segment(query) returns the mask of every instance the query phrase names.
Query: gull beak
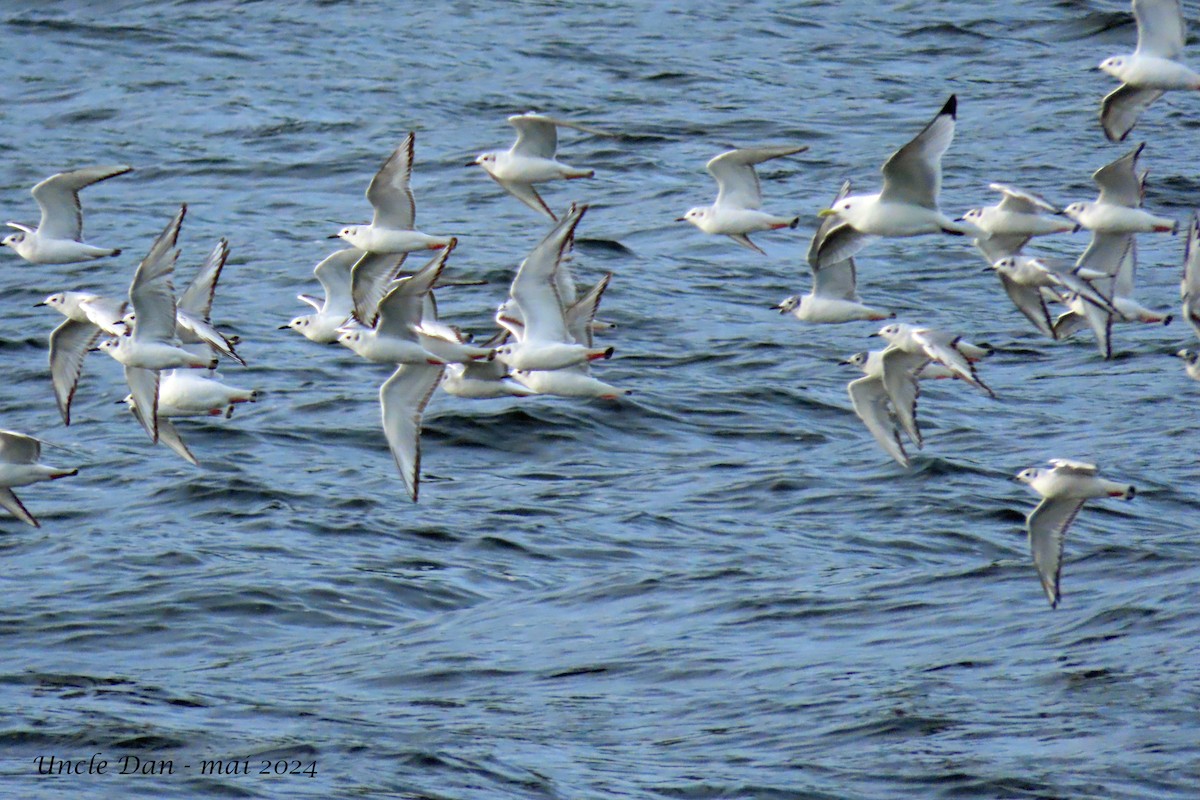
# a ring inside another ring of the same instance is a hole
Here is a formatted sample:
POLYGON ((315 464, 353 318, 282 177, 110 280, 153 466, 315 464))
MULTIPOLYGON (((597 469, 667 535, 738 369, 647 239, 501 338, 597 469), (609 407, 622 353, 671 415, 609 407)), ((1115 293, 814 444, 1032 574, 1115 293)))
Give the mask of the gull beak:
POLYGON ((473 161, 469 162, 464 165, 466 167, 471 167, 476 166, 478 162, 473 160, 473 161))
POLYGON ((48 305, 43 301, 43 302, 36 303, 33 307, 40 307, 48 305))
POLYGON ((682 221, 687 221, 686 217, 678 217, 680 218, 676 218, 673 220, 677 222, 682 221))
POLYGON ((327 235, 327 239, 338 239, 340 238, 340 234, 335 233, 328 236, 327 235))
POLYGON ((283 330, 288 329, 290 328, 290 324, 286 324, 278 327, 279 330, 283 330))
POLYGON ((983 273, 987 273, 991 272, 995 269, 994 265, 989 265, 989 266, 982 269, 981 272, 983 273))
POLYGON ((834 209, 826 208, 821 210, 817 214, 817 216, 823 218, 836 215, 837 213, 834 209))

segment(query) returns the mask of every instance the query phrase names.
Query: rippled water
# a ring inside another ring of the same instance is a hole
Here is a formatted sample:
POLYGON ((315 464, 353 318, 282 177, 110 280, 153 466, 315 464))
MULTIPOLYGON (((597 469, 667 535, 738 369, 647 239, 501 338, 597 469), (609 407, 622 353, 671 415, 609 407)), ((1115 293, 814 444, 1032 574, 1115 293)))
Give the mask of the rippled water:
MULTIPOLYGON (((1197 392, 1170 354, 1193 338, 1187 326, 1119 328, 1115 360, 1104 364, 1086 338, 1059 344, 1036 337, 965 242, 937 238, 879 241, 858 265, 866 299, 999 348, 982 368, 999 401, 960 386, 929 385, 921 398, 927 447, 906 473, 879 450, 850 409, 840 358, 870 345, 871 323, 808 328, 768 307, 809 284, 803 260, 815 216, 845 178, 874 186, 882 160, 957 92, 960 127, 946 159, 943 207, 955 213, 990 201, 988 181, 1009 181, 1063 203, 1095 195, 1090 173, 1128 149, 1104 142, 1095 114, 1112 81, 1088 68, 1136 39, 1124 2, 706 4, 438 2, 403 11, 386 2, 38 4, 0 12, 8 46, 0 67, 0 201, 7 219, 33 221, 28 187, 55 170, 92 163, 132 163, 137 171, 86 190, 88 238, 127 248, 120 260, 36 268, 5 255, 0 350, 7 376, 0 398, 3 426, 48 438, 47 462, 80 465, 79 477, 21 491, 41 530, 0 519, 5 600, 0 609, 0 794, 13 797, 832 798, 1193 798, 1199 786, 1197 392), (442 296, 443 315, 482 333, 517 264, 546 226, 466 161, 512 140, 504 115, 534 108, 625 133, 617 141, 564 131, 563 160, 596 168, 596 179, 546 187, 551 206, 590 202, 575 268, 582 280, 617 273, 602 309, 618 357, 597 372, 636 393, 623 402, 434 400, 426 417, 421 504, 408 503, 379 428, 376 389, 388 372, 276 328, 296 313, 335 227, 366 218, 365 182, 408 129, 417 131, 417 219, 423 229, 462 237, 447 274, 491 281, 442 296), (154 446, 116 401, 127 392, 115 362, 89 357, 70 428, 60 427, 44 363, 53 314, 31 306, 58 288, 124 291, 135 264, 181 201, 187 202, 181 283, 221 235, 233 246, 213 317, 242 338, 249 369, 226 368, 226 379, 267 395, 229 420, 178 423, 203 469, 154 446), (1020 528, 1036 498, 1010 476, 1050 456, 1088 457, 1141 490, 1134 503, 1090 502, 1068 539, 1061 608, 1047 608, 1020 528), (761 169, 768 208, 804 214, 801 231, 759 236, 767 258, 670 220, 713 196, 703 163, 727 145, 789 142, 812 149, 761 169), (37 776, 38 756, 88 760, 94 752, 111 761, 107 775, 37 776), (117 776, 123 756, 173 761, 174 775, 117 776), (262 762, 316 763, 315 776, 260 776, 262 762), (251 774, 201 775, 201 760, 245 761, 251 774)), ((1147 139, 1148 207, 1181 219, 1200 201, 1200 100, 1170 94, 1147 112, 1131 140, 1147 139)), ((1176 307, 1181 238, 1142 236, 1139 296, 1148 306, 1176 307)), ((1046 240, 1046 251, 1074 259, 1083 234, 1046 240)))

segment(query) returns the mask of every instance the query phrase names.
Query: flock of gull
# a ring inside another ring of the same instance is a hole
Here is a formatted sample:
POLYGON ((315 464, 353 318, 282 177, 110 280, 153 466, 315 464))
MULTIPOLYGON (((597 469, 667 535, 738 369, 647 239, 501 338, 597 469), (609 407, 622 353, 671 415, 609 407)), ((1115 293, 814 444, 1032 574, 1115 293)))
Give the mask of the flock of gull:
MULTIPOLYGON (((612 274, 589 287, 577 287, 570 268, 575 232, 588 207, 574 204, 559 218, 541 197, 535 184, 592 177, 594 171, 565 165, 556 158, 559 127, 607 136, 603 131, 533 113, 508 117, 518 136, 511 149, 482 154, 472 161, 509 193, 554 224, 522 262, 495 313, 496 333, 482 342, 439 317, 434 290, 466 283, 444 275, 458 240, 417 231, 411 180, 415 139, 411 132, 382 165, 365 192, 374 212, 371 224, 347 226, 329 237, 347 244, 314 267, 325 297, 298 296, 314 310, 283 325, 316 343, 343 345, 366 360, 396 366, 379 391, 383 431, 410 499, 419 497, 421 415, 436 389, 461 398, 555 396, 613 399, 628 393, 591 375, 593 362, 613 356, 613 348, 596 344, 596 334, 612 327, 595 316, 612 274), (405 268, 409 253, 431 251, 432 259, 414 271, 405 268)), ((1171 316, 1142 307, 1133 297, 1137 233, 1177 233, 1178 222, 1142 209, 1146 173, 1137 167, 1144 143, 1095 172, 1098 199, 1058 208, 1041 197, 1006 184, 991 184, 1001 201, 952 219, 940 210, 941 160, 954 138, 958 100, 952 95, 925 128, 886 161, 879 193, 854 195, 848 181, 824 210, 807 255, 814 279, 811 293, 786 298, 775 308, 809 324, 891 319, 895 315, 861 302, 854 257, 875 238, 941 234, 970 238, 1018 311, 1043 335, 1055 341, 1089 329, 1103 358, 1111 358, 1114 322, 1169 323, 1171 316), (1091 243, 1074 264, 1025 252, 1033 237, 1090 230, 1091 243)), ((71 406, 88 352, 102 351, 123 364, 129 392, 124 401, 149 437, 196 464, 171 419, 195 415, 230 416, 236 404, 256 401, 258 392, 227 385, 216 371, 221 359, 245 363, 237 353, 238 337, 223 334, 211 321, 215 291, 230 248, 220 240, 185 290, 177 296, 173 281, 186 205, 172 218, 136 268, 126 298, 64 290, 42 301, 66 318, 50 335, 50 377, 63 422, 69 425, 71 406)), ((843 361, 864 373, 847 386, 853 408, 879 446, 904 468, 910 464, 903 439, 924 447, 916 412, 922 379, 957 379, 993 397, 977 366, 991 351, 952 332, 891 321, 874 334, 886 341, 882 350, 860 352, 843 361)), ((1134 53, 1104 60, 1098 67, 1123 82, 1102 101, 1100 122, 1109 141, 1124 141, 1143 110, 1167 90, 1200 90, 1200 76, 1179 62, 1186 31, 1179 0, 1132 0, 1139 36, 1134 53)), ((1088 498, 1135 496, 1135 487, 1103 479, 1093 464, 1053 458, 1049 468, 1024 470, 1015 476, 1043 498, 1026 520, 1032 556, 1049 602, 1057 606, 1065 532, 1088 498)), ((83 242, 80 190, 131 171, 123 165, 93 167, 55 174, 32 188, 42 216, 37 228, 16 223, 2 243, 33 264, 74 264, 121 253, 83 242)), ((801 218, 766 213, 755 165, 805 151, 805 146, 764 146, 723 152, 706 165, 718 188, 716 200, 677 219, 762 253, 749 234, 796 227, 801 218)), ((41 441, 22 434, 0 430, 0 504, 26 523, 38 525, 11 488, 77 474, 40 463, 41 441)), ((1182 289, 1184 315, 1200 337, 1200 217, 1194 214, 1187 232, 1182 289)), ((1188 376, 1200 381, 1200 354, 1181 349, 1188 376)))

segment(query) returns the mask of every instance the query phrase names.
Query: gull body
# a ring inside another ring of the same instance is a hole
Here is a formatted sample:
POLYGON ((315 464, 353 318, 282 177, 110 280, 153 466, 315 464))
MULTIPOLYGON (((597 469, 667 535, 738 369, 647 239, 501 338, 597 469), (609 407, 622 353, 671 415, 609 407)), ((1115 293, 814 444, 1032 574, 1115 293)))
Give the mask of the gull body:
MULTIPOLYGON (((808 295, 794 295, 783 300, 775 307, 782 314, 790 312, 797 320, 813 323, 838 323, 860 320, 881 320, 895 317, 894 313, 867 306, 862 303, 857 291, 857 271, 854 259, 850 258, 821 267, 817 255, 824 237, 838 224, 835 216, 826 216, 818 227, 810 244, 808 260, 813 273, 813 287, 808 295)), ((835 198, 835 204, 851 192, 851 183, 847 180, 835 198)))
POLYGON ((1136 495, 1135 487, 1101 478, 1095 465, 1063 459, 1050 459, 1051 469, 1029 468, 1017 474, 1016 479, 1026 484, 1044 499, 1028 516, 1026 524, 1032 556, 1044 590, 1053 609, 1059 603, 1062 554, 1067 530, 1087 499, 1107 497, 1119 497, 1128 501, 1136 495))
POLYGON ((986 235, 978 237, 975 243, 990 264, 1003 257, 1018 254, 1031 237, 1075 230, 1077 224, 1064 218, 1056 207, 1038 195, 1001 183, 992 183, 988 187, 1003 194, 998 205, 968 210, 961 220, 970 224, 986 235))
POLYGON ((611 356, 614 348, 598 348, 576 341, 569 331, 562 295, 560 268, 570 252, 576 227, 587 209, 586 205, 573 208, 564 218, 530 253, 521 263, 510 289, 510 295, 520 318, 512 329, 519 341, 497 347, 494 355, 515 370, 532 371, 556 370, 611 356))
POLYGON ((329 255, 315 266, 314 274, 324 290, 324 298, 320 299, 304 294, 298 295, 299 299, 313 306, 315 313, 296 317, 279 329, 292 329, 314 342, 327 344, 337 342, 341 327, 347 322, 354 311, 351 292, 351 270, 362 256, 362 251, 351 247, 329 255))
POLYGON ((1106 96, 1101 104, 1100 119, 1106 137, 1111 141, 1123 141, 1135 125, 1141 112, 1168 90, 1200 90, 1200 75, 1179 61, 1187 38, 1186 26, 1180 0, 1133 0, 1132 5, 1138 32, 1137 48, 1132 54, 1109 57, 1100 63, 1099 68, 1122 82, 1121 86, 1106 96))
POLYGON ((718 185, 718 195, 713 205, 693 208, 675 221, 688 221, 705 233, 726 235, 743 246, 761 253, 764 252, 747 238, 749 233, 786 228, 795 228, 799 221, 799 216, 783 217, 762 211, 761 185, 754 166, 765 161, 807 151, 807 146, 778 146, 736 149, 719 154, 707 163, 706 168, 718 185))
POLYGON ((893 154, 883 166, 884 186, 880 193, 845 197, 821 212, 821 216, 836 215, 841 222, 824 237, 816 256, 818 264, 824 266, 852 257, 875 236, 902 237, 941 232, 959 235, 975 232, 974 227, 954 221, 939 211, 938 205, 941 183, 941 159, 953 139, 956 116, 957 97, 952 95, 932 121, 912 140, 893 154))
POLYGON ((1145 211, 1141 207, 1144 195, 1146 172, 1138 170, 1137 162, 1146 144, 1142 143, 1125 155, 1098 169, 1092 176, 1100 190, 1097 200, 1072 203, 1063 210, 1064 214, 1095 234, 1127 234, 1145 232, 1175 232, 1179 226, 1175 220, 1156 216, 1145 211))
POLYGON ((991 350, 962 341, 961 337, 928 328, 919 327, 904 323, 891 323, 876 333, 900 349, 913 354, 923 354, 953 371, 959 378, 995 397, 995 393, 979 379, 973 363, 989 354, 991 350))
POLYGON ((93 167, 55 174, 34 186, 32 193, 40 208, 41 218, 37 229, 14 222, 6 223, 19 231, 6 237, 0 243, 11 248, 26 261, 39 264, 77 263, 120 254, 120 249, 95 247, 82 242, 82 211, 78 193, 88 186, 131 171, 132 167, 122 165, 93 167))
POLYGON ((527 206, 553 220, 558 219, 534 188, 534 184, 556 180, 568 180, 594 177, 594 170, 573 167, 559 162, 556 157, 558 127, 567 127, 593 134, 610 135, 582 125, 537 114, 530 113, 508 117, 508 123, 517 129, 518 137, 509 150, 489 152, 480 155, 470 164, 480 166, 503 188, 527 206))
POLYGON ((449 237, 428 235, 415 229, 415 202, 410 183, 414 157, 415 134, 410 132, 384 163, 367 188, 366 197, 375 210, 372 222, 368 225, 344 227, 330 238, 340 238, 356 249, 374 253, 401 253, 425 249, 436 250, 449 245, 449 237))
POLYGON ((410 276, 393 281, 388 292, 379 303, 377 313, 365 324, 356 321, 342 327, 338 341, 362 357, 375 362, 394 364, 445 365, 446 361, 423 347, 417 330, 421 322, 424 300, 444 268, 446 260, 457 244, 452 238, 450 243, 422 269, 410 276))
POLYGON ((77 469, 64 469, 37 463, 40 457, 41 443, 38 439, 11 431, 0 431, 0 505, 22 521, 35 527, 41 527, 12 491, 12 487, 21 487, 37 482, 53 480, 76 475, 77 469))

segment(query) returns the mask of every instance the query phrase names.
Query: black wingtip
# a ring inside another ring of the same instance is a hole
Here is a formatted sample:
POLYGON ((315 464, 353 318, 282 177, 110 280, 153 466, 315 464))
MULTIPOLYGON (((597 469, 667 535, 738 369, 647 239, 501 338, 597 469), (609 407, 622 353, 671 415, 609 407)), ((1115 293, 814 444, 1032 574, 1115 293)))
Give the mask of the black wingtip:
POLYGON ((121 256, 122 251, 120 248, 116 248, 111 251, 110 256, 111 257, 121 256))
POLYGON ((938 115, 948 115, 955 119, 956 119, 957 107, 957 98, 956 94, 952 94, 947 101, 938 115))

